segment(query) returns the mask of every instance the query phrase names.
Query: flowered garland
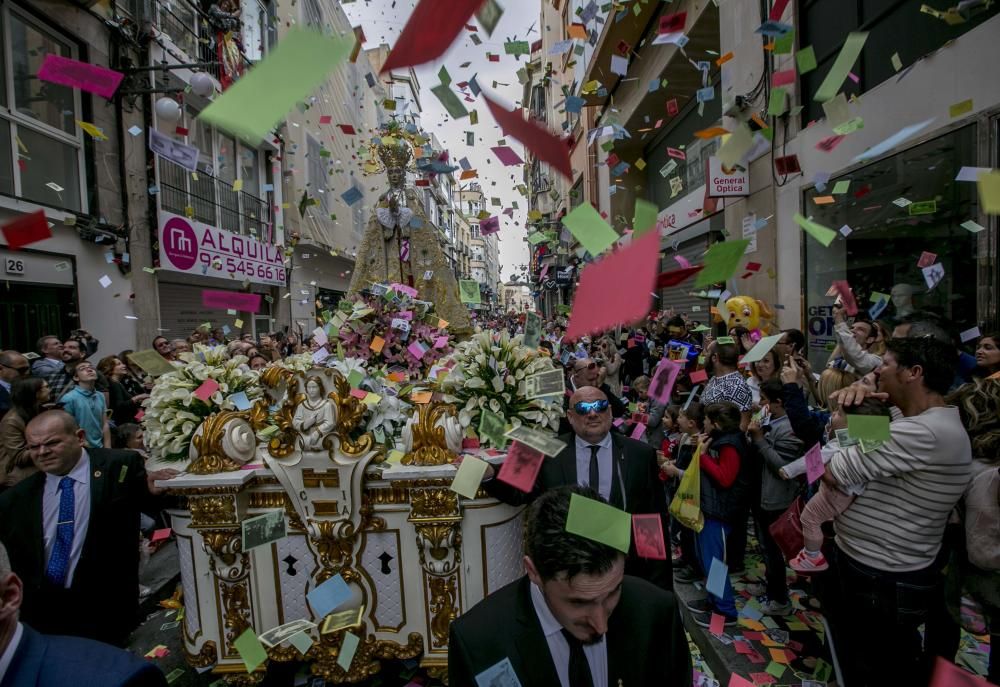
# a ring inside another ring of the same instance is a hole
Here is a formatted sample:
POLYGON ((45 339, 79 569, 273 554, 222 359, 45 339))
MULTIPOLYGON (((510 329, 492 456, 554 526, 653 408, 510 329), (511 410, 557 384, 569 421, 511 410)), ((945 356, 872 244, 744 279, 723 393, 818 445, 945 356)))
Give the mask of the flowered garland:
POLYGON ((478 428, 482 409, 487 408, 505 419, 506 423, 515 427, 523 424, 534 428, 555 430, 562 415, 561 400, 527 399, 525 395, 525 377, 555 369, 551 360, 522 345, 522 335, 511 338, 506 332, 496 333, 485 331, 457 345, 455 353, 446 364, 453 364, 450 370, 438 383, 446 401, 460 404, 459 419, 463 427, 478 428))
POLYGON ((217 411, 237 409, 230 397, 243 391, 251 403, 263 396, 258 373, 246 367, 247 358, 243 356, 229 358, 225 346, 208 347, 196 344, 187 364, 175 364, 175 371, 164 374, 157 378, 149 398, 143 404, 145 411, 143 418, 144 432, 148 445, 154 456, 165 462, 180 462, 186 460, 192 436, 204 419, 217 411), (207 379, 214 379, 220 387, 204 402, 193 394, 207 379))

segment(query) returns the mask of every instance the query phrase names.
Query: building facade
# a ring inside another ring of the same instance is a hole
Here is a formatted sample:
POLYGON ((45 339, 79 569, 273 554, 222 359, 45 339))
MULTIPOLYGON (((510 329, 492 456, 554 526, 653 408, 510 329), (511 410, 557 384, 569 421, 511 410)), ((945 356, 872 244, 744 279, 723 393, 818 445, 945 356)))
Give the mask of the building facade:
POLYGON ((487 206, 488 199, 477 182, 471 182, 466 186, 460 187, 459 198, 460 209, 469 227, 470 242, 468 278, 479 282, 482 302, 482 309, 490 311, 502 306, 502 291, 500 277, 498 233, 482 234, 479 225, 481 220, 490 216, 487 206))
MULTIPOLYGON (((357 160, 377 127, 392 116, 420 124, 420 86, 412 69, 379 76, 388 46, 355 53, 261 142, 251 145, 197 118, 211 100, 269 53, 291 26, 309 26, 363 38, 334 0, 245 0, 224 27, 216 4, 186 0, 80 4, 41 0, 25 0, 0 7, 3 87, 0 91, 0 224, 42 210, 53 236, 13 252, 0 233, 4 286, 0 291, 0 348, 32 351, 39 336, 87 328, 101 340, 101 354, 149 347, 155 335, 182 339, 205 322, 231 336, 282 331, 309 334, 319 313, 332 307, 347 292, 357 249, 371 213, 385 187, 383 177, 361 178, 357 160), (111 99, 36 78, 44 58, 51 53, 121 72, 125 78, 111 99), (260 312, 232 312, 202 306, 203 289, 256 292, 262 296, 260 312), (224 36, 232 26, 238 62, 220 60, 224 36)), ((456 208, 455 177, 444 173, 420 188, 426 212, 437 229, 456 274, 471 275, 470 225, 456 208)))
MULTIPOLYGON (((629 226, 637 197, 657 204, 661 237, 661 272, 698 261, 712 242, 745 238, 751 241, 745 260, 760 267, 739 270, 725 288, 774 305, 778 325, 805 330, 814 364, 824 360, 832 343, 831 282, 847 279, 864 309, 886 302, 878 316, 893 317, 924 308, 983 331, 996 328, 996 217, 983 213, 974 182, 956 181, 962 167, 996 167, 1000 148, 1000 87, 989 71, 997 56, 1000 8, 994 3, 966 3, 950 17, 921 10, 919 3, 816 0, 789 2, 780 18, 785 35, 761 37, 761 4, 743 0, 717 4, 692 1, 612 7, 612 14, 594 12, 589 2, 543 3, 541 26, 549 26, 524 95, 534 117, 558 117, 572 95, 584 101, 581 117, 592 124, 573 152, 574 191, 555 211, 569 210, 577 198, 596 207, 620 233, 629 226), (844 96, 817 101, 817 92, 852 32, 868 34, 862 52, 835 90, 844 96), (719 176, 720 148, 729 139, 704 134, 715 126, 734 133, 745 125, 753 135, 751 146, 736 163, 736 175, 719 176), (568 49, 585 71, 569 92, 542 103, 556 81, 568 73, 550 47, 571 35, 583 36, 568 49), (801 229, 798 214, 839 232, 827 247, 801 229), (929 280, 917 264, 923 252, 933 254, 945 273, 939 281, 929 280), (671 15, 683 25, 660 35, 660 24, 671 15), (914 38, 893 43, 891 36, 914 38)), ((543 309, 559 302, 544 286, 545 263, 559 264, 562 250, 575 251, 572 239, 563 233, 533 248, 534 292, 543 309)), ((660 290, 653 308, 707 313, 713 303, 682 287, 660 290)), ((538 200, 531 207, 546 218, 544 184, 533 179, 530 163, 525 178, 538 200)))

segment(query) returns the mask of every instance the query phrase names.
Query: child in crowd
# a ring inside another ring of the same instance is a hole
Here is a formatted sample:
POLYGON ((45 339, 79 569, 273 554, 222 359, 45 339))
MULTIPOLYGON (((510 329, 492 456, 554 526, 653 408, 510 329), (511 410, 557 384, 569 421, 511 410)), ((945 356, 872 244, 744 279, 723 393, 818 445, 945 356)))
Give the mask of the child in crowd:
MULTIPOLYGON (((700 490, 701 508, 704 518, 704 526, 696 536, 697 552, 702 567, 710 576, 714 559, 727 564, 726 543, 738 515, 747 510, 752 471, 748 444, 744 433, 740 428, 741 412, 738 406, 728 402, 712 403, 705 408, 704 433, 700 438, 703 445, 700 464, 701 471, 700 490)), ((736 625, 737 615, 732 585, 726 573, 721 595, 710 593, 706 600, 687 603, 697 624, 709 627, 712 612, 725 616, 725 625, 736 625)))
MULTIPOLYGON (((788 563, 792 569, 802 574, 808 574, 828 569, 829 565, 821 549, 824 538, 821 524, 833 520, 850 506, 856 496, 863 492, 864 484, 846 485, 833 487, 821 482, 818 492, 808 502, 802 512, 801 519, 805 547, 788 563)), ((825 466, 840 449, 858 442, 847 438, 847 417, 842 408, 837 408, 831 415, 827 442, 821 449, 822 461, 825 466)), ((886 404, 876 398, 866 398, 861 404, 852 407, 851 414, 890 417, 890 411, 886 404)), ((781 468, 780 475, 786 479, 793 479, 806 473, 805 456, 781 468)))
MULTIPOLYGON (((677 412, 677 440, 671 444, 669 453, 664 450, 658 454, 661 466, 661 477, 667 480, 668 503, 672 500, 680 479, 690 464, 698 443, 697 438, 703 426, 704 418, 704 409, 700 403, 692 402, 677 412)), ((704 572, 699 564, 694 531, 680 523, 675 519, 670 519, 671 538, 677 542, 680 548, 680 558, 675 564, 675 581, 690 582, 704 578, 704 572)))

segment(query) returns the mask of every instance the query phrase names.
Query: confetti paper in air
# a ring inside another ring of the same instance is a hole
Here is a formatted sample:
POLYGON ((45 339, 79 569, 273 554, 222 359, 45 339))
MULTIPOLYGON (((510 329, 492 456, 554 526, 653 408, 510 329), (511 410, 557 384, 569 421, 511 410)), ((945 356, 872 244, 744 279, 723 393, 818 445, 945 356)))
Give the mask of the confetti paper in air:
POLYGON ((324 80, 330 71, 347 57, 355 43, 355 36, 331 37, 308 29, 292 28, 269 55, 238 80, 204 109, 198 118, 244 138, 256 144, 302 99, 324 80))

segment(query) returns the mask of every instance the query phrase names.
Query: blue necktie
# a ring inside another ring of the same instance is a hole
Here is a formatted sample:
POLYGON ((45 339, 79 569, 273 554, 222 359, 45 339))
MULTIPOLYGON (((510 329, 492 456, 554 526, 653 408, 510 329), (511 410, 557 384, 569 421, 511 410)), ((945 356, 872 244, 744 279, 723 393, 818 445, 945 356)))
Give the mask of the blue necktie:
POLYGON ((59 510, 57 523, 56 538, 46 572, 46 580, 59 587, 63 587, 69 570, 74 534, 75 503, 74 480, 68 476, 64 476, 60 481, 58 487, 60 494, 59 510))

